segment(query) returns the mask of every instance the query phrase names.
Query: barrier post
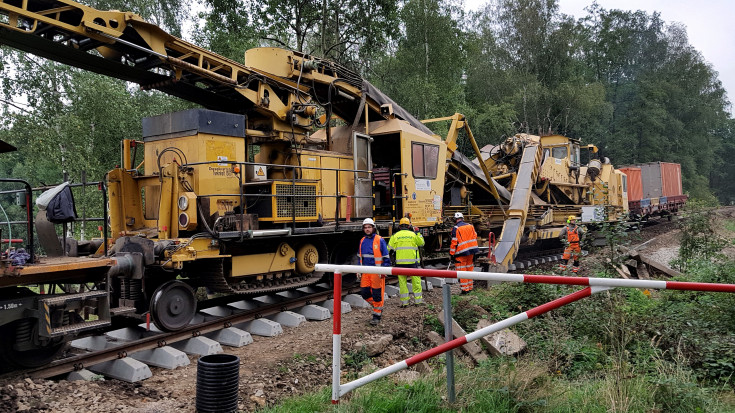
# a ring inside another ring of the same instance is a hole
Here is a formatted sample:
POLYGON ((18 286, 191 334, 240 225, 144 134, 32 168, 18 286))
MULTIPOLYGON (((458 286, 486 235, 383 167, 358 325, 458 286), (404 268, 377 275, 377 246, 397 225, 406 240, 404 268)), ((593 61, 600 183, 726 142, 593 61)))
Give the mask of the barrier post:
POLYGON ((334 286, 333 295, 333 364, 332 362, 333 373, 332 404, 338 404, 340 396, 340 373, 341 351, 341 299, 342 281, 340 272, 335 272, 333 282, 334 286))
MULTIPOLYGON (((445 342, 450 342, 453 338, 452 326, 451 293, 449 284, 444 283, 443 288, 444 321, 445 331, 445 342)), ((446 361, 448 399, 450 403, 454 403, 456 398, 455 392, 454 367, 453 350, 449 349, 446 353, 445 357, 446 361)))

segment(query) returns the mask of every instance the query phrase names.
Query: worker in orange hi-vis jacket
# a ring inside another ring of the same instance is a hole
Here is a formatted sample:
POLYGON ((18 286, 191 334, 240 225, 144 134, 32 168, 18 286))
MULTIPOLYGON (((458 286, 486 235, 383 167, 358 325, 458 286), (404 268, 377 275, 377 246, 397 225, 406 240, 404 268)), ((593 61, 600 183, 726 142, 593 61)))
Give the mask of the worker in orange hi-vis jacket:
POLYGON ((561 232, 560 237, 566 246, 563 256, 563 260, 559 268, 562 272, 566 272, 568 260, 573 259, 572 273, 579 273, 579 258, 581 254, 581 250, 580 243, 584 235, 584 230, 576 224, 576 216, 569 216, 567 220, 567 226, 564 227, 561 232))
MULTIPOLYGON (((391 265, 387 243, 381 236, 377 234, 377 228, 372 218, 366 218, 363 222, 363 229, 365 236, 361 239, 358 252, 360 260, 360 265, 367 266, 381 266, 390 267, 391 265)), ((370 325, 378 325, 381 320, 384 301, 385 275, 377 274, 362 274, 361 279, 361 296, 369 303, 373 306, 373 313, 370 325)))
MULTIPOLYGON (((456 271, 473 271, 474 267, 473 263, 475 254, 478 250, 477 235, 473 225, 464 222, 464 218, 462 212, 457 212, 454 216, 456 223, 452 230, 451 237, 450 254, 455 264, 456 271)), ((473 280, 469 279, 460 279, 461 294, 468 294, 473 288, 473 280)))

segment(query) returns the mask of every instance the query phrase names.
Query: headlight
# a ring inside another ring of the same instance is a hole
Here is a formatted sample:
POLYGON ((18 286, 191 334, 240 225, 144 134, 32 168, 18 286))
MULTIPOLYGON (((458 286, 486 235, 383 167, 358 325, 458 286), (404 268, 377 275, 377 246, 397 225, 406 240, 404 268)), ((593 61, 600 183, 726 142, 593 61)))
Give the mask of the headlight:
POLYGON ((188 207, 189 200, 188 199, 186 196, 183 195, 178 198, 178 206, 180 210, 186 210, 188 207))
POLYGON ((190 221, 188 214, 181 212, 178 218, 180 227, 185 228, 189 225, 189 221, 190 221))

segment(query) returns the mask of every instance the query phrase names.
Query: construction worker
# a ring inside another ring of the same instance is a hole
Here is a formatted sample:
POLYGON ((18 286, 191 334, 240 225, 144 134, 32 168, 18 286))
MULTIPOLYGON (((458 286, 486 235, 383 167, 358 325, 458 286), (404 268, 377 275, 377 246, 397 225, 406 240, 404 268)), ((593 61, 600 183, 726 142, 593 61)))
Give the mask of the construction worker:
MULTIPOLYGON (((395 267, 414 268, 418 268, 420 263, 419 252, 419 247, 423 246, 425 242, 422 236, 418 231, 418 228, 412 227, 409 218, 405 217, 399 221, 399 231, 391 237, 388 246, 389 250, 395 251, 395 267)), ((409 306, 410 297, 407 285, 407 276, 398 275, 400 304, 401 308, 405 308, 409 306)), ((423 303, 421 278, 417 276, 412 276, 411 279, 412 288, 415 304, 419 304, 423 303)))
POLYGON ((566 246, 563 256, 563 260, 559 268, 562 272, 566 272, 568 260, 572 257, 574 260, 572 270, 573 273, 578 273, 579 269, 579 259, 581 252, 580 243, 584 234, 584 230, 576 224, 576 216, 569 216, 567 220, 567 224, 561 231, 560 237, 566 246))
MULTIPOLYGON (((391 265, 388 248, 386 242, 381 236, 377 234, 377 228, 372 218, 366 218, 363 222, 363 231, 365 235, 360 242, 358 255, 360 259, 360 265, 367 266, 381 266, 390 267, 391 265)), ((362 274, 361 281, 361 296, 373 306, 372 318, 370 322, 371 325, 378 325, 381 319, 384 301, 384 296, 385 276, 377 274, 362 274)))
MULTIPOLYGON (((456 271, 473 271, 474 267, 473 262, 475 254, 478 250, 477 235, 473 226, 463 221, 463 214, 457 211, 454 216, 456 223, 452 230, 451 237, 450 254, 455 264, 456 271)), ((468 294, 473 288, 473 280, 469 279, 460 279, 461 294, 468 294)))

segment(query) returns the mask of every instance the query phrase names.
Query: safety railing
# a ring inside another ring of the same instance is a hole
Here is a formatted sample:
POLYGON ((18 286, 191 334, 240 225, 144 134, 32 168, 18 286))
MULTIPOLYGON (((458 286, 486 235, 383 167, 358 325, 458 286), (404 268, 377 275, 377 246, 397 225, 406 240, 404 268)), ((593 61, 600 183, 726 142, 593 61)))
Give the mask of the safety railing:
MULTIPOLYGON (((80 190, 82 199, 81 217, 77 217, 71 224, 80 224, 80 235, 81 239, 85 239, 85 229, 84 225, 88 223, 98 222, 103 224, 99 226, 103 240, 105 255, 107 255, 107 247, 108 221, 104 217, 107 216, 107 189, 105 181, 86 181, 86 171, 82 171, 81 178, 82 182, 76 183, 70 183, 69 186, 72 190, 80 190), (101 193, 101 207, 103 217, 88 217, 87 212, 85 193, 86 187, 96 187, 101 193)), ((5 215, 6 221, 0 221, 0 227, 11 226, 24 226, 26 229, 28 240, 26 248, 33 262, 37 248, 34 242, 33 205, 34 199, 34 193, 40 193, 55 188, 59 184, 41 186, 32 188, 28 182, 20 179, 6 178, 1 178, 0 183, 16 183, 24 185, 24 189, 1 190, 0 195, 14 195, 23 194, 17 199, 22 202, 17 203, 24 209, 25 215, 25 220, 11 220, 5 215)), ((64 180, 69 182, 69 178, 65 173, 64 180)), ((17 242, 17 240, 10 240, 10 242, 17 242)), ((66 226, 63 233, 66 234, 66 226)))
POLYGON ((334 272, 333 347, 333 367, 332 403, 337 405, 342 396, 357 388, 412 366, 418 363, 529 319, 590 296, 596 293, 614 288, 634 288, 721 292, 735 293, 735 284, 727 284, 669 281, 576 277, 465 271, 419 269, 390 267, 374 267, 347 265, 316 264, 315 271, 334 272), (341 277, 343 273, 363 273, 443 278, 454 279, 460 278, 493 282, 512 282, 586 286, 583 289, 526 311, 435 347, 345 384, 340 384, 341 340, 341 298, 341 277))

